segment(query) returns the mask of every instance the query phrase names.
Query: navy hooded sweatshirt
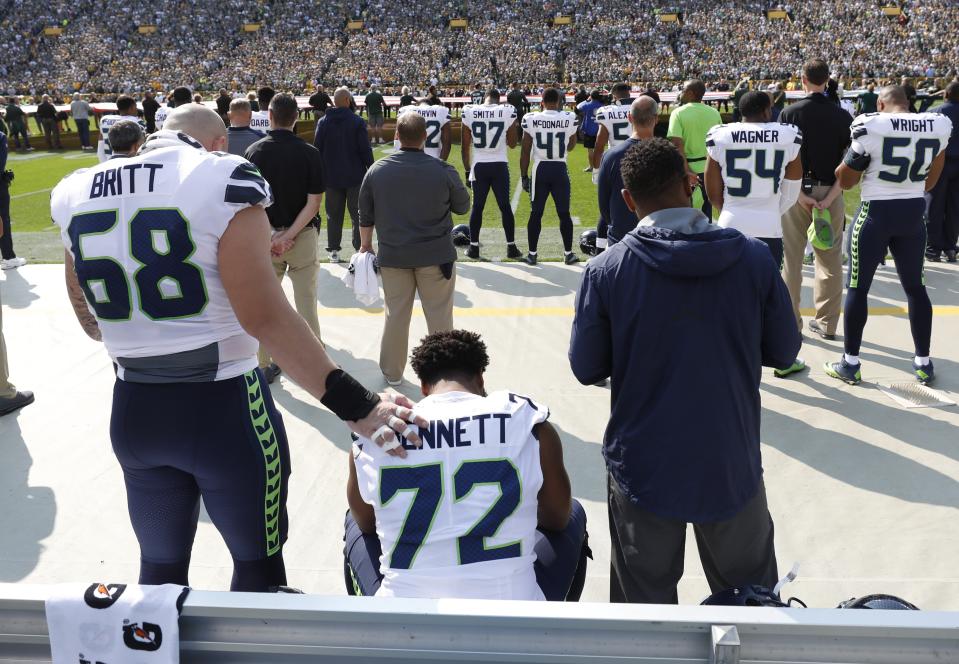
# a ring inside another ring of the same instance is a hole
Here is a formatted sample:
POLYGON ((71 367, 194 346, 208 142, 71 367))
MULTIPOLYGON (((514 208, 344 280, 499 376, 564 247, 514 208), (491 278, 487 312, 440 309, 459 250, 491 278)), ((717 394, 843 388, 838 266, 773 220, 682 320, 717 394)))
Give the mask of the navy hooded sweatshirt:
POLYGON ((315 129, 314 144, 321 154, 324 170, 324 182, 327 189, 347 189, 360 186, 367 170, 374 160, 367 132, 366 122, 349 108, 337 107, 326 111, 325 116, 318 121, 315 129))
POLYGON ((575 378, 587 385, 611 377, 611 412, 602 447, 610 475, 633 504, 662 517, 696 523, 720 521, 733 517, 756 495, 762 476, 760 448, 760 367, 788 368, 802 345, 786 287, 766 245, 733 229, 717 229, 697 209, 675 208, 652 213, 621 241, 587 263, 576 302, 569 357, 575 378))

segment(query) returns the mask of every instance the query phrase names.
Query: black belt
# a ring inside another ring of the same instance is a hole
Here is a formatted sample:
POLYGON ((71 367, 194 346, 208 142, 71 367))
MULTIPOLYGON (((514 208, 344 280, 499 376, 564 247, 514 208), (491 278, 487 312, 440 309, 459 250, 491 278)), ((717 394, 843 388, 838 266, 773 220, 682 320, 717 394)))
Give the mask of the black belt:
POLYGON ((820 180, 814 177, 805 177, 802 181, 804 185, 813 186, 817 186, 832 187, 835 183, 835 179, 828 181, 820 180))
MULTIPOLYGON (((320 229, 320 221, 317 219, 313 219, 304 226, 303 228, 312 227, 318 230, 320 229)), ((291 226, 282 227, 278 227, 274 226, 273 229, 276 231, 284 231, 288 230, 291 226)))
POLYGON ((706 159, 705 155, 704 157, 694 158, 687 158, 687 162, 689 163, 702 161, 706 160, 706 159))

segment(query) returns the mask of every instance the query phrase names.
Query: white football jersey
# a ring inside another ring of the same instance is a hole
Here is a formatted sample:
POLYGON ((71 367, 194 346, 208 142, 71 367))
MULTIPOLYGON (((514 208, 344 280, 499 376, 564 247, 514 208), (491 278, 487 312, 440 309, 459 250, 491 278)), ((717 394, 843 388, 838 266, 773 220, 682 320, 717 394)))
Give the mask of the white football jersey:
POLYGON ((627 99, 620 103, 604 106, 597 111, 595 117, 597 123, 606 128, 608 137, 608 149, 614 148, 629 138, 632 133, 629 121, 629 114, 632 101, 627 99))
MULTIPOLYGON (((426 121, 427 137, 424 148, 425 153, 438 159, 442 156, 442 129, 449 121, 449 107, 437 105, 410 105, 398 109, 397 118, 404 113, 413 112, 420 114, 426 121)), ((400 149, 400 143, 397 137, 394 142, 394 149, 400 149)))
POLYGON ((133 120, 138 122, 143 130, 146 131, 146 125, 144 121, 134 116, 122 116, 114 114, 110 114, 102 117, 99 122, 100 140, 97 147, 97 155, 100 162, 106 161, 114 155, 109 143, 108 136, 110 128, 119 121, 124 120, 133 120))
POLYGON ((553 161, 565 162, 567 157, 567 148, 570 136, 574 135, 577 130, 577 118, 573 112, 562 110, 548 110, 528 113, 523 116, 522 123, 523 132, 532 136, 532 154, 534 162, 553 161))
POLYGON ((461 391, 432 395, 419 402, 413 411, 430 421, 429 429, 420 429, 421 449, 406 444, 407 458, 392 457, 368 439, 359 438, 353 449, 360 494, 374 508, 377 532, 383 551, 379 566, 385 577, 377 595, 398 597, 544 600, 534 574, 538 496, 543 480, 537 439, 532 433, 534 425, 548 420, 548 410, 523 396, 500 391, 485 397, 461 391))
POLYGON ((719 226, 735 228, 749 237, 782 238, 782 230, 780 210, 780 186, 788 164, 799 155, 803 137, 798 127, 790 124, 739 122, 714 126, 707 132, 706 143, 708 155, 721 166, 724 185, 723 208, 718 220, 719 226))
POLYGON ((862 201, 915 198, 924 196, 926 178, 933 161, 947 146, 952 130, 952 123, 949 117, 936 113, 869 113, 857 117, 850 127, 852 142, 845 159, 846 164, 859 171, 864 171, 861 187, 862 201))
POLYGON ((154 123, 156 132, 162 130, 164 122, 166 118, 173 109, 167 105, 163 105, 156 110, 154 123))
POLYGON ((257 342, 240 327, 218 273, 218 243, 232 217, 241 210, 256 205, 266 207, 272 203, 271 189, 253 165, 239 156, 208 152, 187 135, 170 131, 152 134, 138 156, 108 161, 65 177, 51 193, 51 214, 75 263, 77 276, 91 310, 96 316, 107 351, 118 366, 118 378, 135 382, 199 382, 233 378, 256 367, 257 342))
POLYGON ((253 129, 266 133, 270 128, 268 111, 261 110, 252 112, 249 126, 253 129))
POLYGON ((517 118, 516 110, 512 105, 496 104, 482 104, 473 106, 468 104, 463 110, 462 115, 463 124, 470 130, 472 144, 471 155, 471 164, 508 161, 506 134, 517 118))

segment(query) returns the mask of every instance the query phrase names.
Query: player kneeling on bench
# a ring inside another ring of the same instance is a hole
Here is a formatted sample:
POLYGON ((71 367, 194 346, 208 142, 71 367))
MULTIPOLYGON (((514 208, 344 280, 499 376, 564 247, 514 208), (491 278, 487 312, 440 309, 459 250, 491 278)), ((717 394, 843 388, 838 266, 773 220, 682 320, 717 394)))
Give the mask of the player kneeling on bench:
POLYGON ((583 589, 588 555, 585 512, 571 496, 570 483, 563 463, 561 441, 548 420, 549 410, 524 396, 502 391, 486 394, 483 375, 489 361, 485 345, 476 333, 455 330, 428 335, 412 353, 412 366, 420 379, 424 398, 415 411, 429 421, 429 428, 421 428, 422 447, 403 441, 408 454, 401 460, 363 437, 354 442, 347 493, 350 507, 346 517, 346 581, 349 594, 425 598, 460 598, 577 601, 583 589))

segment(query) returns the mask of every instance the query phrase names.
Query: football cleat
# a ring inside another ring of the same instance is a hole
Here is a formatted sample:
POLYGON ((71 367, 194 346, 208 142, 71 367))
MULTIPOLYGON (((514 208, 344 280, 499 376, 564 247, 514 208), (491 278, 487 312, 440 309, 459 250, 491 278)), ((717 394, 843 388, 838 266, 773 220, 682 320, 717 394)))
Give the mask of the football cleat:
POLYGON ((477 245, 470 244, 467 248, 465 254, 466 257, 472 259, 480 259, 479 248, 477 245))
POLYGON ((522 259, 523 255, 521 251, 512 243, 507 245, 507 258, 514 259, 522 259))
POLYGON ((918 382, 924 385, 931 384, 935 378, 935 374, 933 365, 931 361, 925 365, 921 365, 913 361, 913 367, 914 373, 918 382))
POLYGON ((527 264, 533 266, 537 265, 537 256, 534 254, 529 254, 522 260, 527 264))
POLYGON ((566 265, 572 265, 580 262, 580 259, 574 253, 570 252, 565 255, 564 261, 566 265))
POLYGON ((861 381, 861 364, 852 365, 847 362, 844 356, 839 362, 827 363, 823 366, 827 375, 852 385, 858 385, 861 381))

